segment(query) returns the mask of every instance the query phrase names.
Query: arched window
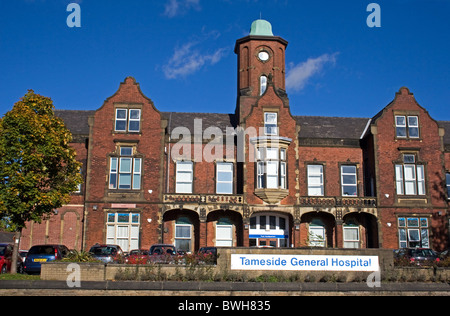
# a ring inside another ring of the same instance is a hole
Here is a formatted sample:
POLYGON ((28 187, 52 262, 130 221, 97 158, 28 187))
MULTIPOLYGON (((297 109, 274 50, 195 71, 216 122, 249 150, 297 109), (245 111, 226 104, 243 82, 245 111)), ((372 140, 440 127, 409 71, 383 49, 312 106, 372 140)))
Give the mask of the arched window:
POLYGON ((264 75, 260 77, 260 96, 261 96, 266 92, 267 88, 268 78, 264 75))

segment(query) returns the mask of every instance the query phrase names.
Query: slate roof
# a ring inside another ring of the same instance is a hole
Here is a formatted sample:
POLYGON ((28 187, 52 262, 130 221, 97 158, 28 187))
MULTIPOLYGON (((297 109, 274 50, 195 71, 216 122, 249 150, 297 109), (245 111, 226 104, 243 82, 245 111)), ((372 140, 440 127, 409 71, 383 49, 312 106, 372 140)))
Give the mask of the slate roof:
MULTIPOLYGON (((365 130, 370 119, 365 118, 332 117, 310 116, 294 116, 294 118, 301 127, 299 138, 304 139, 310 138, 325 139, 346 139, 359 140, 365 130)), ((162 112, 163 117, 169 120, 168 127, 171 133, 177 127, 187 127, 192 134, 194 130, 195 119, 201 119, 203 131, 209 127, 219 127, 225 134, 227 127, 236 128, 237 124, 236 116, 233 114, 199 113, 162 112)), ((89 136, 88 118, 94 115, 96 111, 62 110, 55 110, 55 114, 59 117, 63 119, 66 125, 74 136, 89 136)), ((444 140, 445 144, 450 145, 450 121, 438 121, 439 125, 446 130, 444 140)))
POLYGON ((169 120, 168 126, 170 133, 177 127, 184 127, 188 128, 192 135, 194 132, 194 128, 195 120, 199 119, 203 121, 201 122, 203 130, 205 130, 210 127, 219 127, 225 135, 227 128, 236 128, 237 124, 236 116, 233 114, 226 114, 204 113, 191 113, 169 112, 162 112, 162 114, 165 118, 169 120))
POLYGON ((295 116, 297 123, 301 126, 301 130, 299 134, 299 138, 319 138, 342 139, 360 139, 367 126, 369 119, 367 118, 357 118, 335 117, 304 116, 303 116, 295 116))
POLYGON ((57 117, 62 118, 67 128, 71 131, 73 135, 89 135, 89 131, 88 120, 89 117, 94 115, 95 111, 68 110, 67 110, 55 110, 54 112, 57 117))

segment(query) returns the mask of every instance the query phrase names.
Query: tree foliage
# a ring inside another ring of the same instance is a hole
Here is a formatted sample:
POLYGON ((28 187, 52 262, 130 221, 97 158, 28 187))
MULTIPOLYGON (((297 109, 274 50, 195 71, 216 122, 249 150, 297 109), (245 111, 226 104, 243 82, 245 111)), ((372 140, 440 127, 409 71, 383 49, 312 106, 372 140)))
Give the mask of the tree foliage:
POLYGON ((55 116, 52 99, 35 94, 31 89, 0 121, 0 220, 12 231, 22 231, 28 221, 40 222, 54 211, 70 201, 70 194, 76 191, 78 185, 82 182, 80 171, 81 164, 76 161, 76 152, 69 146, 72 136, 61 119, 55 116))

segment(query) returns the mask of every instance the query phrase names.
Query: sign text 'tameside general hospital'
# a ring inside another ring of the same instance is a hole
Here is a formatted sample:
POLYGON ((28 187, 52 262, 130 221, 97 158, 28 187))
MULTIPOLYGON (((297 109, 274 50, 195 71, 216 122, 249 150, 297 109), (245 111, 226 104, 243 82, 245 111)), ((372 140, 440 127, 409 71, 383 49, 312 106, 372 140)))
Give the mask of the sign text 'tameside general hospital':
POLYGON ((232 254, 231 259, 231 270, 249 270, 282 271, 345 271, 374 272, 380 270, 378 256, 350 256, 340 255, 329 256, 325 255, 321 256, 307 255, 256 255, 232 254))

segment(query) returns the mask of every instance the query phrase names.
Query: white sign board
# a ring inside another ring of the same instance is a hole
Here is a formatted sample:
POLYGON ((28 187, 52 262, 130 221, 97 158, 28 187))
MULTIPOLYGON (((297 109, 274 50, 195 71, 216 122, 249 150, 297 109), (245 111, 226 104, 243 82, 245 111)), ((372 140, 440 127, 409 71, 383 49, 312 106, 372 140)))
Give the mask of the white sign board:
POLYGON ((238 254, 231 254, 231 270, 264 271, 345 271, 368 272, 380 271, 378 256, 355 256, 335 255, 331 256, 325 255, 260 255, 238 254))

